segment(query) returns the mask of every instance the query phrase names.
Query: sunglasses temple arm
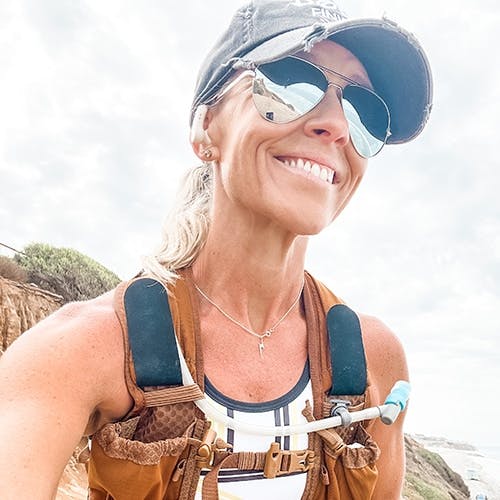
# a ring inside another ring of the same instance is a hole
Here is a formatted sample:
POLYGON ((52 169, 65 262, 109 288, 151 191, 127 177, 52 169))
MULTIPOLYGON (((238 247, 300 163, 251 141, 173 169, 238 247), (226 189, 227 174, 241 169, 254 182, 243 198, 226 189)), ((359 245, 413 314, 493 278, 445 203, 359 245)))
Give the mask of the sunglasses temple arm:
POLYGON ((250 70, 245 70, 235 78, 225 85, 223 87, 219 92, 215 95, 210 104, 215 104, 219 100, 233 88, 241 81, 245 78, 249 76, 254 76, 254 71, 250 70))

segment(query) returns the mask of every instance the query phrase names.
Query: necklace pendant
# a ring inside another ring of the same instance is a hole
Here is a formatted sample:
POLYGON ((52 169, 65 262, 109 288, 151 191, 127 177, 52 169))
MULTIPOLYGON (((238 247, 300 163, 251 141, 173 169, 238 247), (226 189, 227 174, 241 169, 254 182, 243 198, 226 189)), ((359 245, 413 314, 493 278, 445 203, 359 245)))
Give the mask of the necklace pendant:
POLYGON ((293 310, 299 301, 303 291, 304 286, 304 282, 303 282, 298 294, 292 305, 288 309, 275 324, 261 334, 255 332, 234 318, 226 312, 200 289, 197 284, 193 282, 193 285, 202 297, 213 306, 226 318, 249 334, 259 339, 259 354, 261 358, 263 358, 264 344, 264 338, 270 338, 277 328, 293 310))
POLYGON ((263 341, 263 339, 260 339, 259 344, 259 354, 262 359, 263 357, 263 352, 265 347, 263 341))

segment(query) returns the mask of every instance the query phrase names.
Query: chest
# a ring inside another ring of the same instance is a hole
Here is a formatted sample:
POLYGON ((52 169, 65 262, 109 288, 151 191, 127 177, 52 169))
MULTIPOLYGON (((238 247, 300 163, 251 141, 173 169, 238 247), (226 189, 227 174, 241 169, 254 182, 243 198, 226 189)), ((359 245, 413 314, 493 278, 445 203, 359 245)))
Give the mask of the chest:
POLYGON ((301 377, 307 358, 307 329, 305 319, 300 315, 285 322, 269 337, 263 338, 263 349, 259 339, 235 325, 222 321, 215 321, 210 318, 200 318, 200 333, 202 349, 202 360, 205 377, 221 392, 232 399, 257 403, 274 399, 289 391, 301 377))

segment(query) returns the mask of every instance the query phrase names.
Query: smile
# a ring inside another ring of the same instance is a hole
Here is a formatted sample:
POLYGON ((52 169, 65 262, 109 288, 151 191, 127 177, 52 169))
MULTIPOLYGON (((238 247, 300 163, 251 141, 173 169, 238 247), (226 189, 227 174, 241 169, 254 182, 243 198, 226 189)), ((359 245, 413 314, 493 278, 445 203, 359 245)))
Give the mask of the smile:
POLYGON ((279 160, 287 166, 293 169, 298 169, 302 170, 308 174, 316 177, 330 184, 334 184, 335 175, 335 171, 328 167, 307 159, 297 158, 284 158, 280 157, 279 160))

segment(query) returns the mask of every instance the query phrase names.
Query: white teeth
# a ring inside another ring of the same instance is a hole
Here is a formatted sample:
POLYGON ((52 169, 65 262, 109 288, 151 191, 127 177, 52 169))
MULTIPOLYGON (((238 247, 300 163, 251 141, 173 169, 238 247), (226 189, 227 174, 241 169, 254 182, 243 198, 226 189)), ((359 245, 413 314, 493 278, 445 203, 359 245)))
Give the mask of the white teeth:
POLYGON ((315 176, 333 185, 333 183, 335 176, 335 172, 329 168, 323 167, 316 163, 300 158, 296 159, 285 159, 281 161, 291 168, 298 168, 304 170, 305 172, 315 176))

